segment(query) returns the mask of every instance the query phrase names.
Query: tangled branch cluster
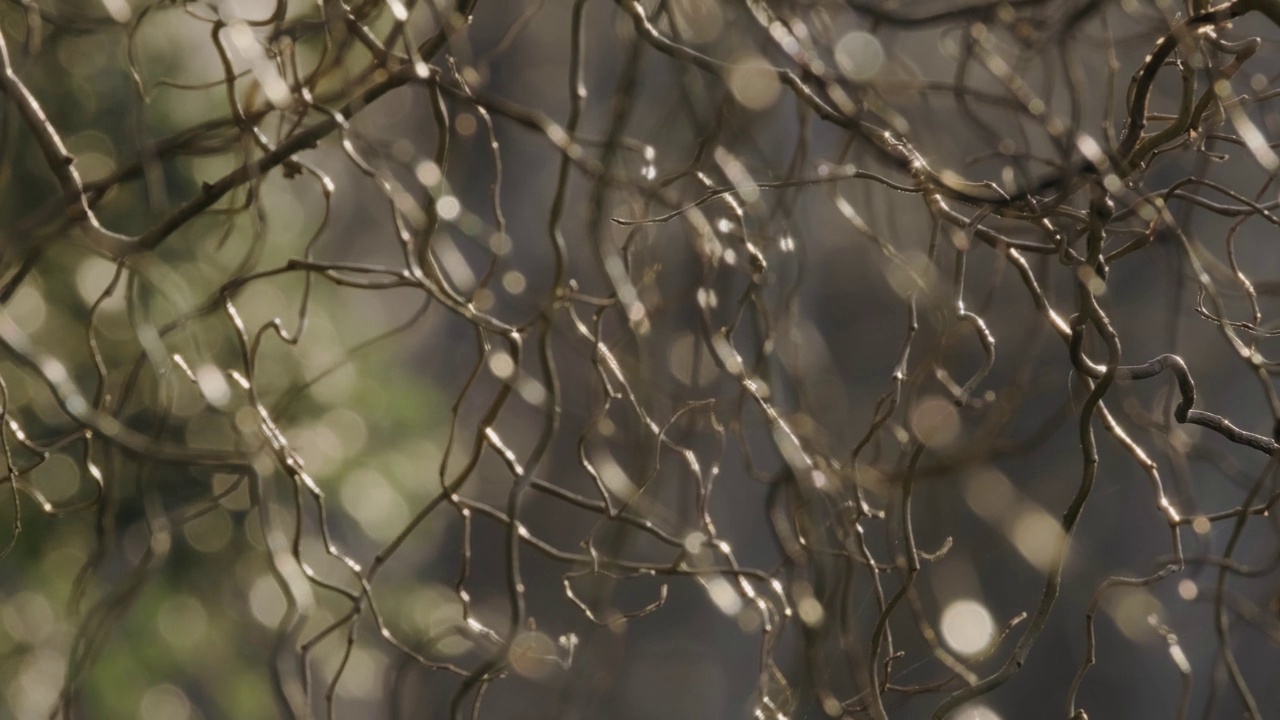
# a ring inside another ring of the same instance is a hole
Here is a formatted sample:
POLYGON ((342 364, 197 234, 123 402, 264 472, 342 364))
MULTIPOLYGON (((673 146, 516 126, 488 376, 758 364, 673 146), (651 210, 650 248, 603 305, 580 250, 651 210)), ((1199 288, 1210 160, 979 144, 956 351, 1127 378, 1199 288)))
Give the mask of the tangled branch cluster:
POLYGON ((190 716, 671 717, 1143 717, 1265 717, 1280 711, 1272 674, 1280 641, 1277 452, 1276 263, 1280 118, 1273 110, 1280 5, 1275 0, 887 2, 824 0, 369 1, 305 3, 60 3, 14 0, 0 8, 0 338, 6 539, 1 677, 18 717, 190 716), (162 651, 130 649, 158 621, 162 651), (213 655, 245 677, 201 666, 213 655))

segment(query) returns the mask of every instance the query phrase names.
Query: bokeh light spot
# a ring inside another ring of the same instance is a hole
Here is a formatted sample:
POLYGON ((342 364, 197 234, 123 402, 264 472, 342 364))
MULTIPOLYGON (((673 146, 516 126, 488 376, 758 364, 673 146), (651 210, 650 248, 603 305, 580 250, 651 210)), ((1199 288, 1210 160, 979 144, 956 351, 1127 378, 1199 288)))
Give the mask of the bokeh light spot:
POLYGON ((834 50, 835 62, 841 73, 851 80, 860 81, 866 80, 876 75, 883 65, 885 57, 883 48, 878 40, 870 33, 855 31, 845 35, 837 42, 834 50))
POLYGON ((945 642, 956 652, 962 655, 971 656, 978 654, 986 648, 994 637, 995 627, 994 621, 990 613, 982 603, 971 599, 961 599, 951 603, 942 612, 940 626, 941 634, 945 642))
POLYGON ((769 108, 775 103, 781 92, 781 83, 776 73, 762 57, 750 56, 737 62, 729 71, 727 79, 730 91, 738 102, 748 109, 759 111, 769 108))

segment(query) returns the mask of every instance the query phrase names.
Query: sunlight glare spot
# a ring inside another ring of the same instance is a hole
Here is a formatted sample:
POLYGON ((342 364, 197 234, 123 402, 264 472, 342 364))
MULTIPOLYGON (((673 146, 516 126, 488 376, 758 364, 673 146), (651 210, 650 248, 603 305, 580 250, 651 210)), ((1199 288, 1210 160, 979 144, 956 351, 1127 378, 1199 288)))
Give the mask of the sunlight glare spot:
POLYGON ((505 273, 502 278, 502 284, 505 290, 514 295, 518 295, 524 292, 527 286, 527 282, 525 277, 520 271, 512 270, 505 273))
POLYGON ((932 449, 944 448, 954 442, 960 433, 960 419, 959 414, 953 403, 939 396, 926 396, 912 409, 911 424, 921 443, 932 449))
POLYGON ((207 628, 207 613, 199 600, 187 594, 178 594, 161 604, 156 616, 156 622, 160 633, 171 646, 183 648, 193 648, 199 643, 207 628))
POLYGON ((249 592, 249 603, 251 612, 255 620, 265 627, 270 628, 275 628, 283 617, 287 608, 286 599, 277 582, 270 574, 264 574, 254 581, 249 592))
POLYGON ((731 617, 736 617, 743 607, 742 599, 731 584, 723 578, 714 577, 706 582, 707 591, 713 602, 724 615, 731 617))
POLYGON ((195 373, 196 380, 199 390, 209 404, 216 408, 224 408, 231 397, 231 389, 219 368, 215 365, 205 363, 195 373))
POLYGON ((879 72, 884 62, 885 56, 883 48, 878 40, 872 34, 856 31, 845 35, 837 42, 834 50, 836 66, 849 80, 862 81, 872 78, 879 72))
POLYGON ((527 678, 539 679, 548 677, 557 668, 555 643, 546 634, 536 631, 524 631, 512 643, 509 657, 512 668, 519 674, 527 678))
POLYGON ((1177 587, 1178 594, 1184 600, 1189 602, 1195 600, 1198 596, 1198 587, 1194 580, 1187 578, 1183 578, 1179 583, 1177 587))
POLYGON ((456 197, 450 195, 446 195, 439 198, 437 202, 437 210, 441 218, 446 221, 453 221, 457 219, 461 213, 461 204, 456 197))
POLYGON ((151 688, 143 695, 139 707, 139 717, 143 720, 186 720, 192 716, 191 706, 185 694, 178 687, 168 684, 163 684, 151 688))
POLYGON ((488 363, 488 367, 491 373, 500 380, 509 380, 516 373, 516 367, 514 361, 510 355, 504 352, 499 351, 493 353, 489 358, 488 363))
POLYGON ((972 704, 962 707, 956 714, 949 716, 948 720, 1002 720, 1001 716, 985 705, 981 704, 972 704))
POLYGON ((421 184, 427 187, 435 187, 441 182, 443 178, 440 167, 434 162, 430 160, 423 160, 416 165, 415 172, 415 176, 421 184))
POLYGON ((1012 523, 1008 533, 1014 544, 1027 561, 1042 571, 1047 571, 1054 561, 1064 540, 1062 528, 1056 520, 1038 506, 1027 506, 1012 523))
POLYGON ((749 56, 740 60, 729 70, 727 80, 730 91, 738 102, 748 109, 758 111, 767 109, 775 103, 781 93, 781 83, 775 71, 762 56, 749 56))
POLYGON ((994 637, 995 629, 994 621, 990 613, 982 603, 971 599, 961 599, 953 602, 945 608, 941 616, 940 629, 943 638, 951 648, 961 655, 972 656, 980 653, 988 646, 994 637))

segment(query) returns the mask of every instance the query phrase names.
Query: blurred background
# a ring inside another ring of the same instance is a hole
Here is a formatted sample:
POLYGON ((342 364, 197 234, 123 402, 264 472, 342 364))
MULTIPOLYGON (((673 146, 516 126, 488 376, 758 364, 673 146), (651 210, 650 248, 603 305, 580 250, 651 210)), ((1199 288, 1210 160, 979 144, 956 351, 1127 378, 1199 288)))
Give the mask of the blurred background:
POLYGON ((0 716, 168 719, 302 717, 549 718, 1262 718, 1279 716, 1280 582, 1274 435, 1280 408, 1272 379, 1277 283, 1276 25, 1246 5, 1198 3, 605 0, 147 3, 134 0, 11 0, 0 4, 0 442, 7 469, 0 487, 0 716))

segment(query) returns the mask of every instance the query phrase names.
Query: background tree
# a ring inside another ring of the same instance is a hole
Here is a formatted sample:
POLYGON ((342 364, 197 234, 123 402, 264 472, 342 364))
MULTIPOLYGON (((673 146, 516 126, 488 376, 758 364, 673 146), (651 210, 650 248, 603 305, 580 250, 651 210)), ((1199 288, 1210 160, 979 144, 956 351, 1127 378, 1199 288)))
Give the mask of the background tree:
POLYGON ((1276 460, 1280 399, 1274 387, 1277 198, 1276 13, 1268 2, 864 2, 860 0, 214 3, 12 1, 0 5, 0 444, 6 462, 0 656, 5 712, 17 717, 465 717, 780 718, 1269 717, 1280 709, 1273 673, 1280 637, 1276 460))

